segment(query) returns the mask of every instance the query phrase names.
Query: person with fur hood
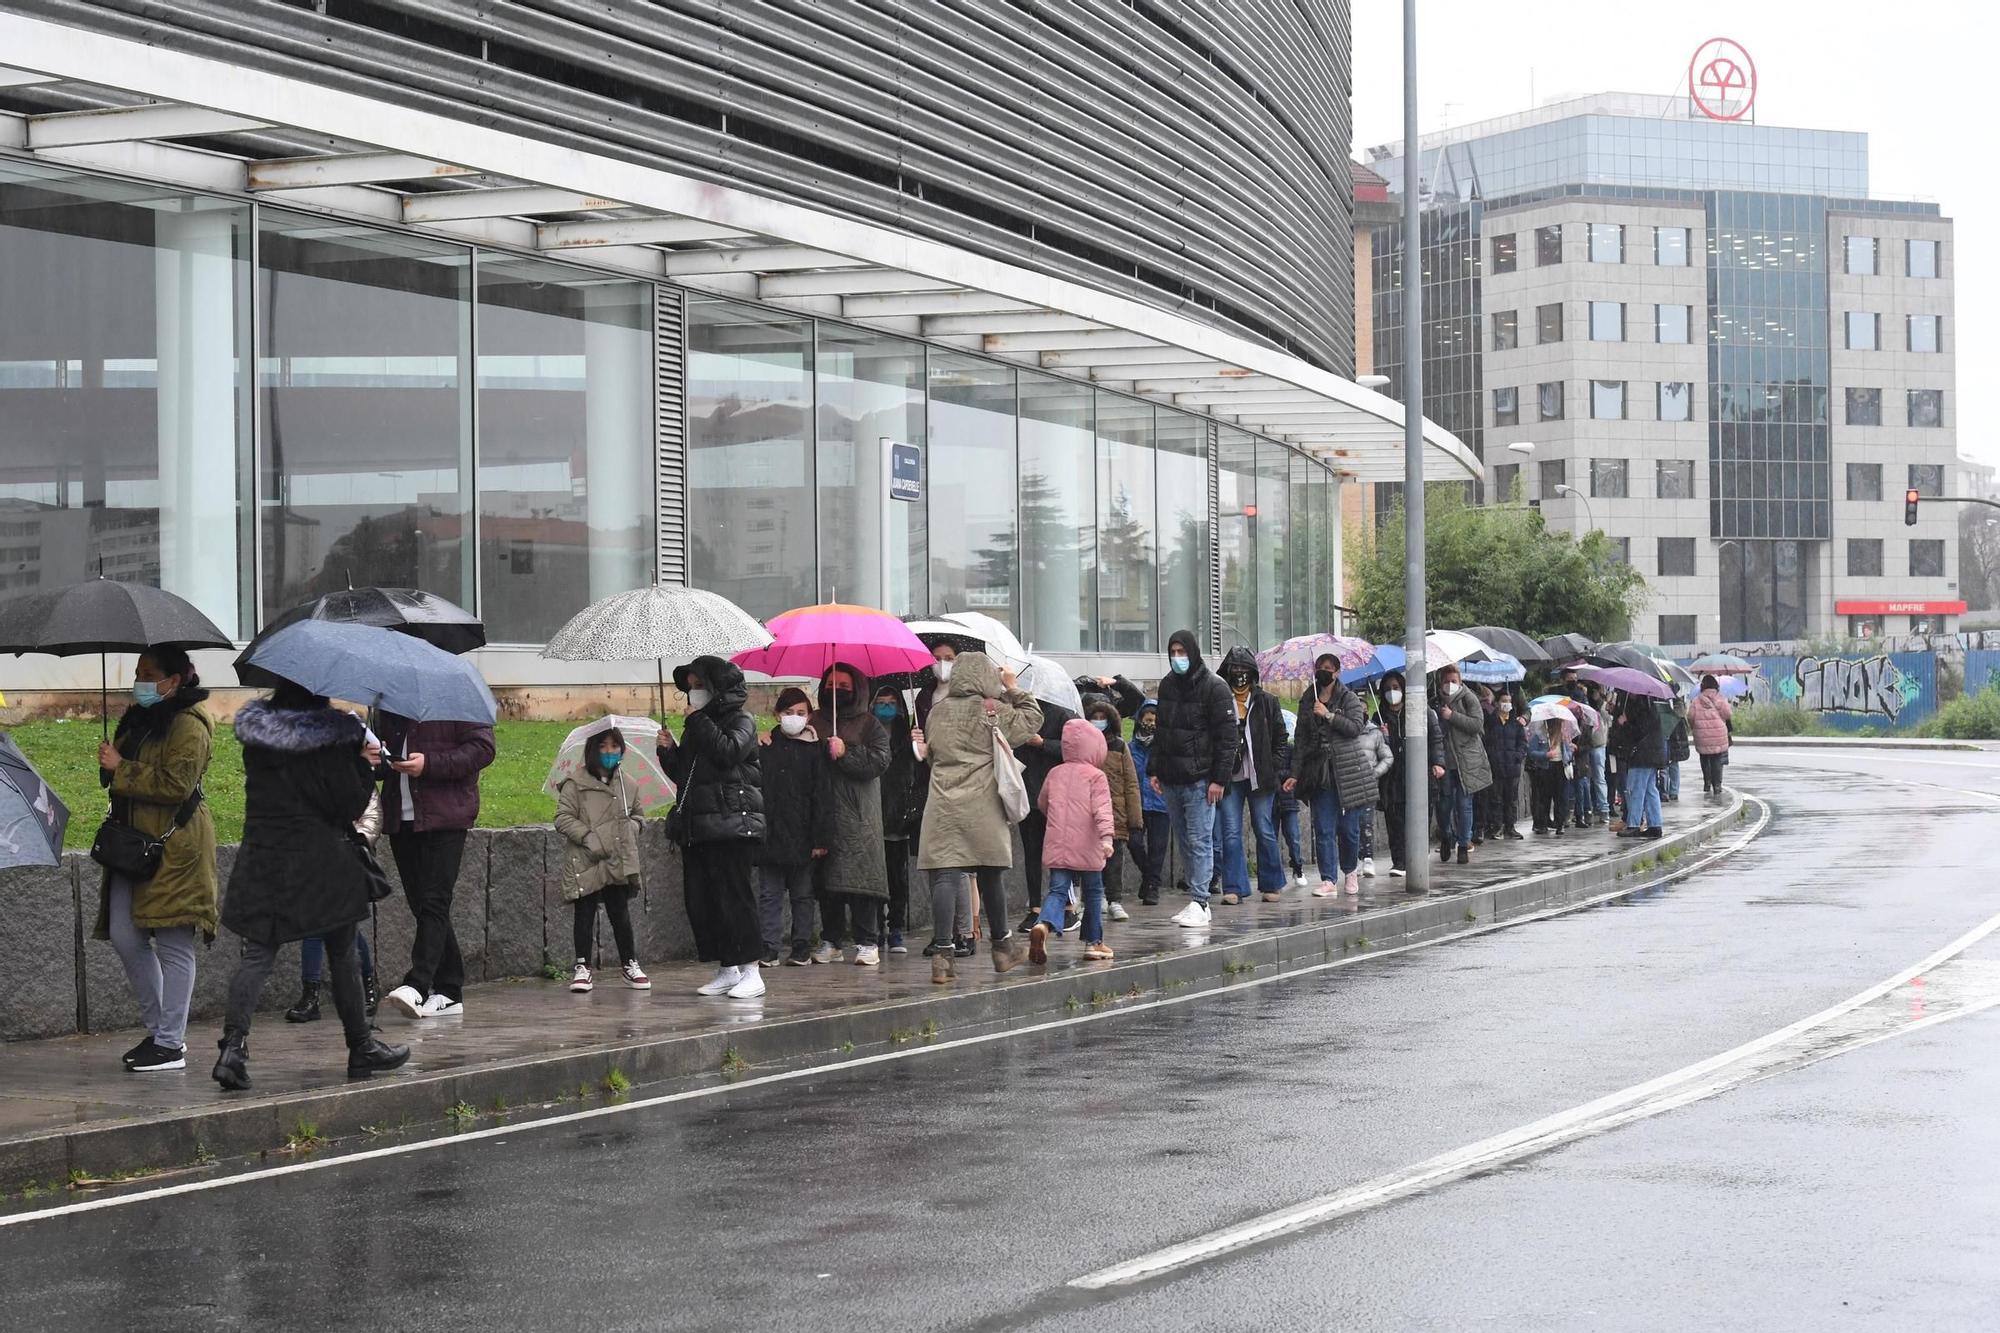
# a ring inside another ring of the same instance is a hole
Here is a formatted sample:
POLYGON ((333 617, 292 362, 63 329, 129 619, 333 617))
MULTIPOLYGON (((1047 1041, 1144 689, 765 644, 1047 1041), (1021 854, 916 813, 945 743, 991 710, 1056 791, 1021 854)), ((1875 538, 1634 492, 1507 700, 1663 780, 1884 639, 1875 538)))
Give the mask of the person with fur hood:
POLYGON ((1114 817, 1110 785, 1103 768, 1107 750, 1105 736, 1090 722, 1073 718, 1064 723, 1061 743, 1063 760, 1046 778, 1037 802, 1048 823, 1042 851, 1049 884, 1038 920, 1030 931, 1029 962, 1039 964, 1047 962, 1046 942, 1051 934, 1060 934, 1073 879, 1080 878, 1084 903, 1080 933, 1086 961, 1111 960, 1113 952, 1103 939, 1104 893, 1103 869, 1114 852, 1114 817))

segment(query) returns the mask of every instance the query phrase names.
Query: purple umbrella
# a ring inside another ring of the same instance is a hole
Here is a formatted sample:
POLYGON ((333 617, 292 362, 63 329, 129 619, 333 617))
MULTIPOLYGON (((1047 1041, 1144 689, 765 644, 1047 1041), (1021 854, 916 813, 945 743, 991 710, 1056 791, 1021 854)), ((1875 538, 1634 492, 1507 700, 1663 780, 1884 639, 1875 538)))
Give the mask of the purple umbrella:
POLYGON ((1575 668, 1578 675, 1611 690, 1663 700, 1672 699, 1672 687, 1656 675, 1628 667, 1606 667, 1583 665, 1575 668))

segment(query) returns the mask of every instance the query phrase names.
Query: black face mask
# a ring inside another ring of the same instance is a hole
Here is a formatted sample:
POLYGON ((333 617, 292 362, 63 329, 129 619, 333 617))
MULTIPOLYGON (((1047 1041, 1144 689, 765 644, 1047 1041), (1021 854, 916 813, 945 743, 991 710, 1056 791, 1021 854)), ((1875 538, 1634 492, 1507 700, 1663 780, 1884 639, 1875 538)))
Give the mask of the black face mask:
POLYGON ((856 701, 854 693, 850 690, 836 689, 829 692, 828 696, 831 702, 831 706, 836 712, 847 713, 853 711, 856 701))
POLYGON ((1230 685, 1237 690, 1243 690, 1248 688, 1251 683, 1251 677, 1246 673, 1237 672, 1230 675, 1230 685))
POLYGON ((1318 670, 1315 676, 1317 686, 1323 690, 1332 687, 1336 680, 1336 673, 1328 670, 1318 670))

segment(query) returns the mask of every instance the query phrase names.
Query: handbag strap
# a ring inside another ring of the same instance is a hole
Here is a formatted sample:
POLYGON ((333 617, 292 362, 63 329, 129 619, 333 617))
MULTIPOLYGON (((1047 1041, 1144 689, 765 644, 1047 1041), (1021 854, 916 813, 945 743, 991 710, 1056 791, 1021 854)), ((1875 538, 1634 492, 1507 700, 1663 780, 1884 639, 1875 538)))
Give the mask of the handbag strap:
POLYGON ((160 836, 159 841, 165 843, 182 827, 189 821, 204 799, 204 785, 199 781, 195 788, 176 810, 174 820, 166 832, 160 836))

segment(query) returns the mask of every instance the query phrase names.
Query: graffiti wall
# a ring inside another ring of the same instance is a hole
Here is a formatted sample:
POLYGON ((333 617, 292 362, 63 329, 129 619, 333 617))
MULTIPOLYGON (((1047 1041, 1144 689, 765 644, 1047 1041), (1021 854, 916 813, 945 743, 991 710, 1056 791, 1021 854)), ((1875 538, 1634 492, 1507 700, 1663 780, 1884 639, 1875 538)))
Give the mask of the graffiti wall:
POLYGON ((1937 709, 1937 656, 1933 653, 1896 653, 1870 655, 1852 654, 1830 657, 1808 656, 1748 656, 1761 670, 1749 679, 1750 697, 1755 702, 1773 701, 1802 707, 1821 716, 1829 725, 1848 729, 1906 727, 1930 717, 1937 709))

